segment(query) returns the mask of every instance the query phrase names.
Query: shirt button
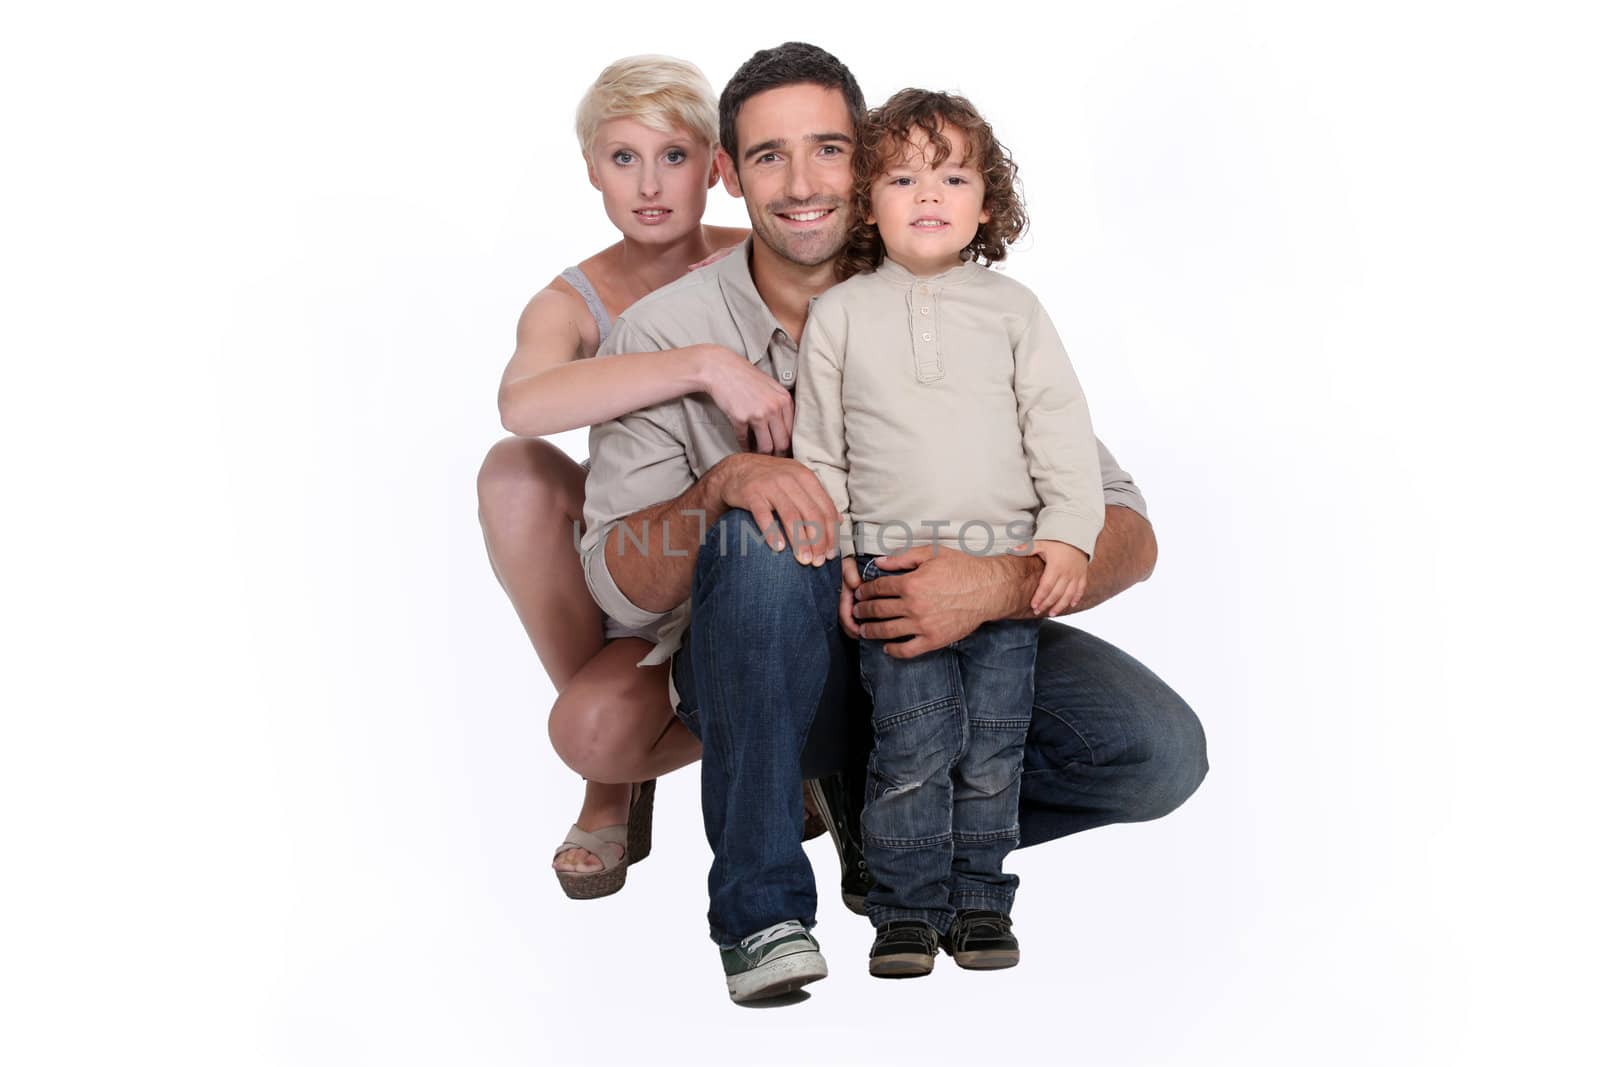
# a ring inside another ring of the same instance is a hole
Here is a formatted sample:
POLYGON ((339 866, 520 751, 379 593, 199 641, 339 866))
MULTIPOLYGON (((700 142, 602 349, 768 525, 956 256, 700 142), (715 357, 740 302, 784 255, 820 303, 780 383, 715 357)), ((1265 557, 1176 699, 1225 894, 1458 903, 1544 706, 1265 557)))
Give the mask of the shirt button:
POLYGON ((933 338, 933 334, 930 332, 925 332, 921 335, 923 341, 931 341, 933 338))
POLYGON ((930 314, 930 308, 926 306, 920 308, 920 313, 925 316, 930 314))
POLYGON ((786 382, 792 380, 794 377, 794 372, 786 370, 780 373, 782 380, 786 382))

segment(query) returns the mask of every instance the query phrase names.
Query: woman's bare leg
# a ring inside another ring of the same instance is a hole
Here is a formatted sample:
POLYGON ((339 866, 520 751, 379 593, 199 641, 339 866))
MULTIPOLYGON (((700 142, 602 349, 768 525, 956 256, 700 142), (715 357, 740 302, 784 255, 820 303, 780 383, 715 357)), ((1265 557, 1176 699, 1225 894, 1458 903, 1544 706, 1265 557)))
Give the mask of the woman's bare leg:
MULTIPOLYGON (((559 696, 551 715, 551 736, 564 760, 589 779, 576 825, 590 831, 626 821, 632 782, 652 777, 698 758, 699 745, 667 709, 665 666, 642 671, 634 666, 649 646, 637 638, 605 644, 601 613, 587 590, 574 540, 574 524, 581 526, 585 471, 549 442, 509 437, 492 447, 478 475, 480 518, 491 563, 559 696), (581 708, 603 711, 604 725, 585 726, 581 708), (608 758, 598 745, 617 745, 617 754, 608 758), (568 692, 581 675, 582 688, 569 699, 568 692), (634 769, 632 776, 613 773, 625 767, 634 769)), ((557 858, 557 869, 584 871, 601 869, 600 859, 577 848, 557 858)))
POLYGON ((558 698, 550 716, 550 736, 554 747, 565 763, 592 782, 631 783, 659 776, 700 758, 700 744, 677 719, 670 706, 666 682, 669 665, 635 666, 653 647, 646 640, 630 637, 613 640, 577 674, 558 698))
POLYGON ((574 544, 573 523, 582 524, 585 470, 553 445, 538 439, 506 438, 491 448, 478 475, 479 515, 492 568, 510 600, 558 694, 603 645, 602 614, 589 593, 574 544))

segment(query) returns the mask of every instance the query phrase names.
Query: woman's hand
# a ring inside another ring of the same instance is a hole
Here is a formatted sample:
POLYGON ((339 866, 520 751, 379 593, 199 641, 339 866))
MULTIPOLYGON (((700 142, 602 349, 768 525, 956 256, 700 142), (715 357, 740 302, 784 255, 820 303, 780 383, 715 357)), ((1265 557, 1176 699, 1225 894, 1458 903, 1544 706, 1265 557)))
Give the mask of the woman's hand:
POLYGON ((742 356, 721 345, 705 345, 708 359, 704 377, 707 394, 732 423, 740 449, 778 456, 789 454, 794 418, 793 400, 788 390, 769 375, 759 370, 742 356))
POLYGON ((714 251, 706 257, 689 265, 688 270, 693 271, 712 265, 725 257, 741 246, 737 244, 733 244, 714 251))

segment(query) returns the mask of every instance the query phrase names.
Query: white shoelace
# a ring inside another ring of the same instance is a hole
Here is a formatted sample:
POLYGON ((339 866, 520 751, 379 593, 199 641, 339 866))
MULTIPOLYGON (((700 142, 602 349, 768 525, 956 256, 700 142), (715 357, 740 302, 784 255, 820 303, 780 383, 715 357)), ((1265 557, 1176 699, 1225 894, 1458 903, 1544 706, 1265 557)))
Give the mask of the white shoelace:
POLYGON ((740 946, 747 951, 753 952, 772 942, 797 934, 806 933, 804 926, 798 920, 786 920, 741 940, 740 946))

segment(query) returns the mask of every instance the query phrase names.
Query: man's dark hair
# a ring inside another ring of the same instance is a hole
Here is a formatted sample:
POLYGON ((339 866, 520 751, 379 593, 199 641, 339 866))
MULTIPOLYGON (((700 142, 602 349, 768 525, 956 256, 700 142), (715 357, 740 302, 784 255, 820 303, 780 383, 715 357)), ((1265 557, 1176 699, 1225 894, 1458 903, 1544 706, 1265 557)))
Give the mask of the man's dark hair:
POLYGON ((862 91, 848 68, 833 55, 816 46, 801 42, 788 42, 774 48, 758 51, 738 69, 725 87, 719 102, 720 144, 738 164, 739 159, 735 122, 739 111, 748 99, 764 91, 795 84, 812 84, 841 91, 850 113, 853 127, 859 126, 866 112, 862 91))

